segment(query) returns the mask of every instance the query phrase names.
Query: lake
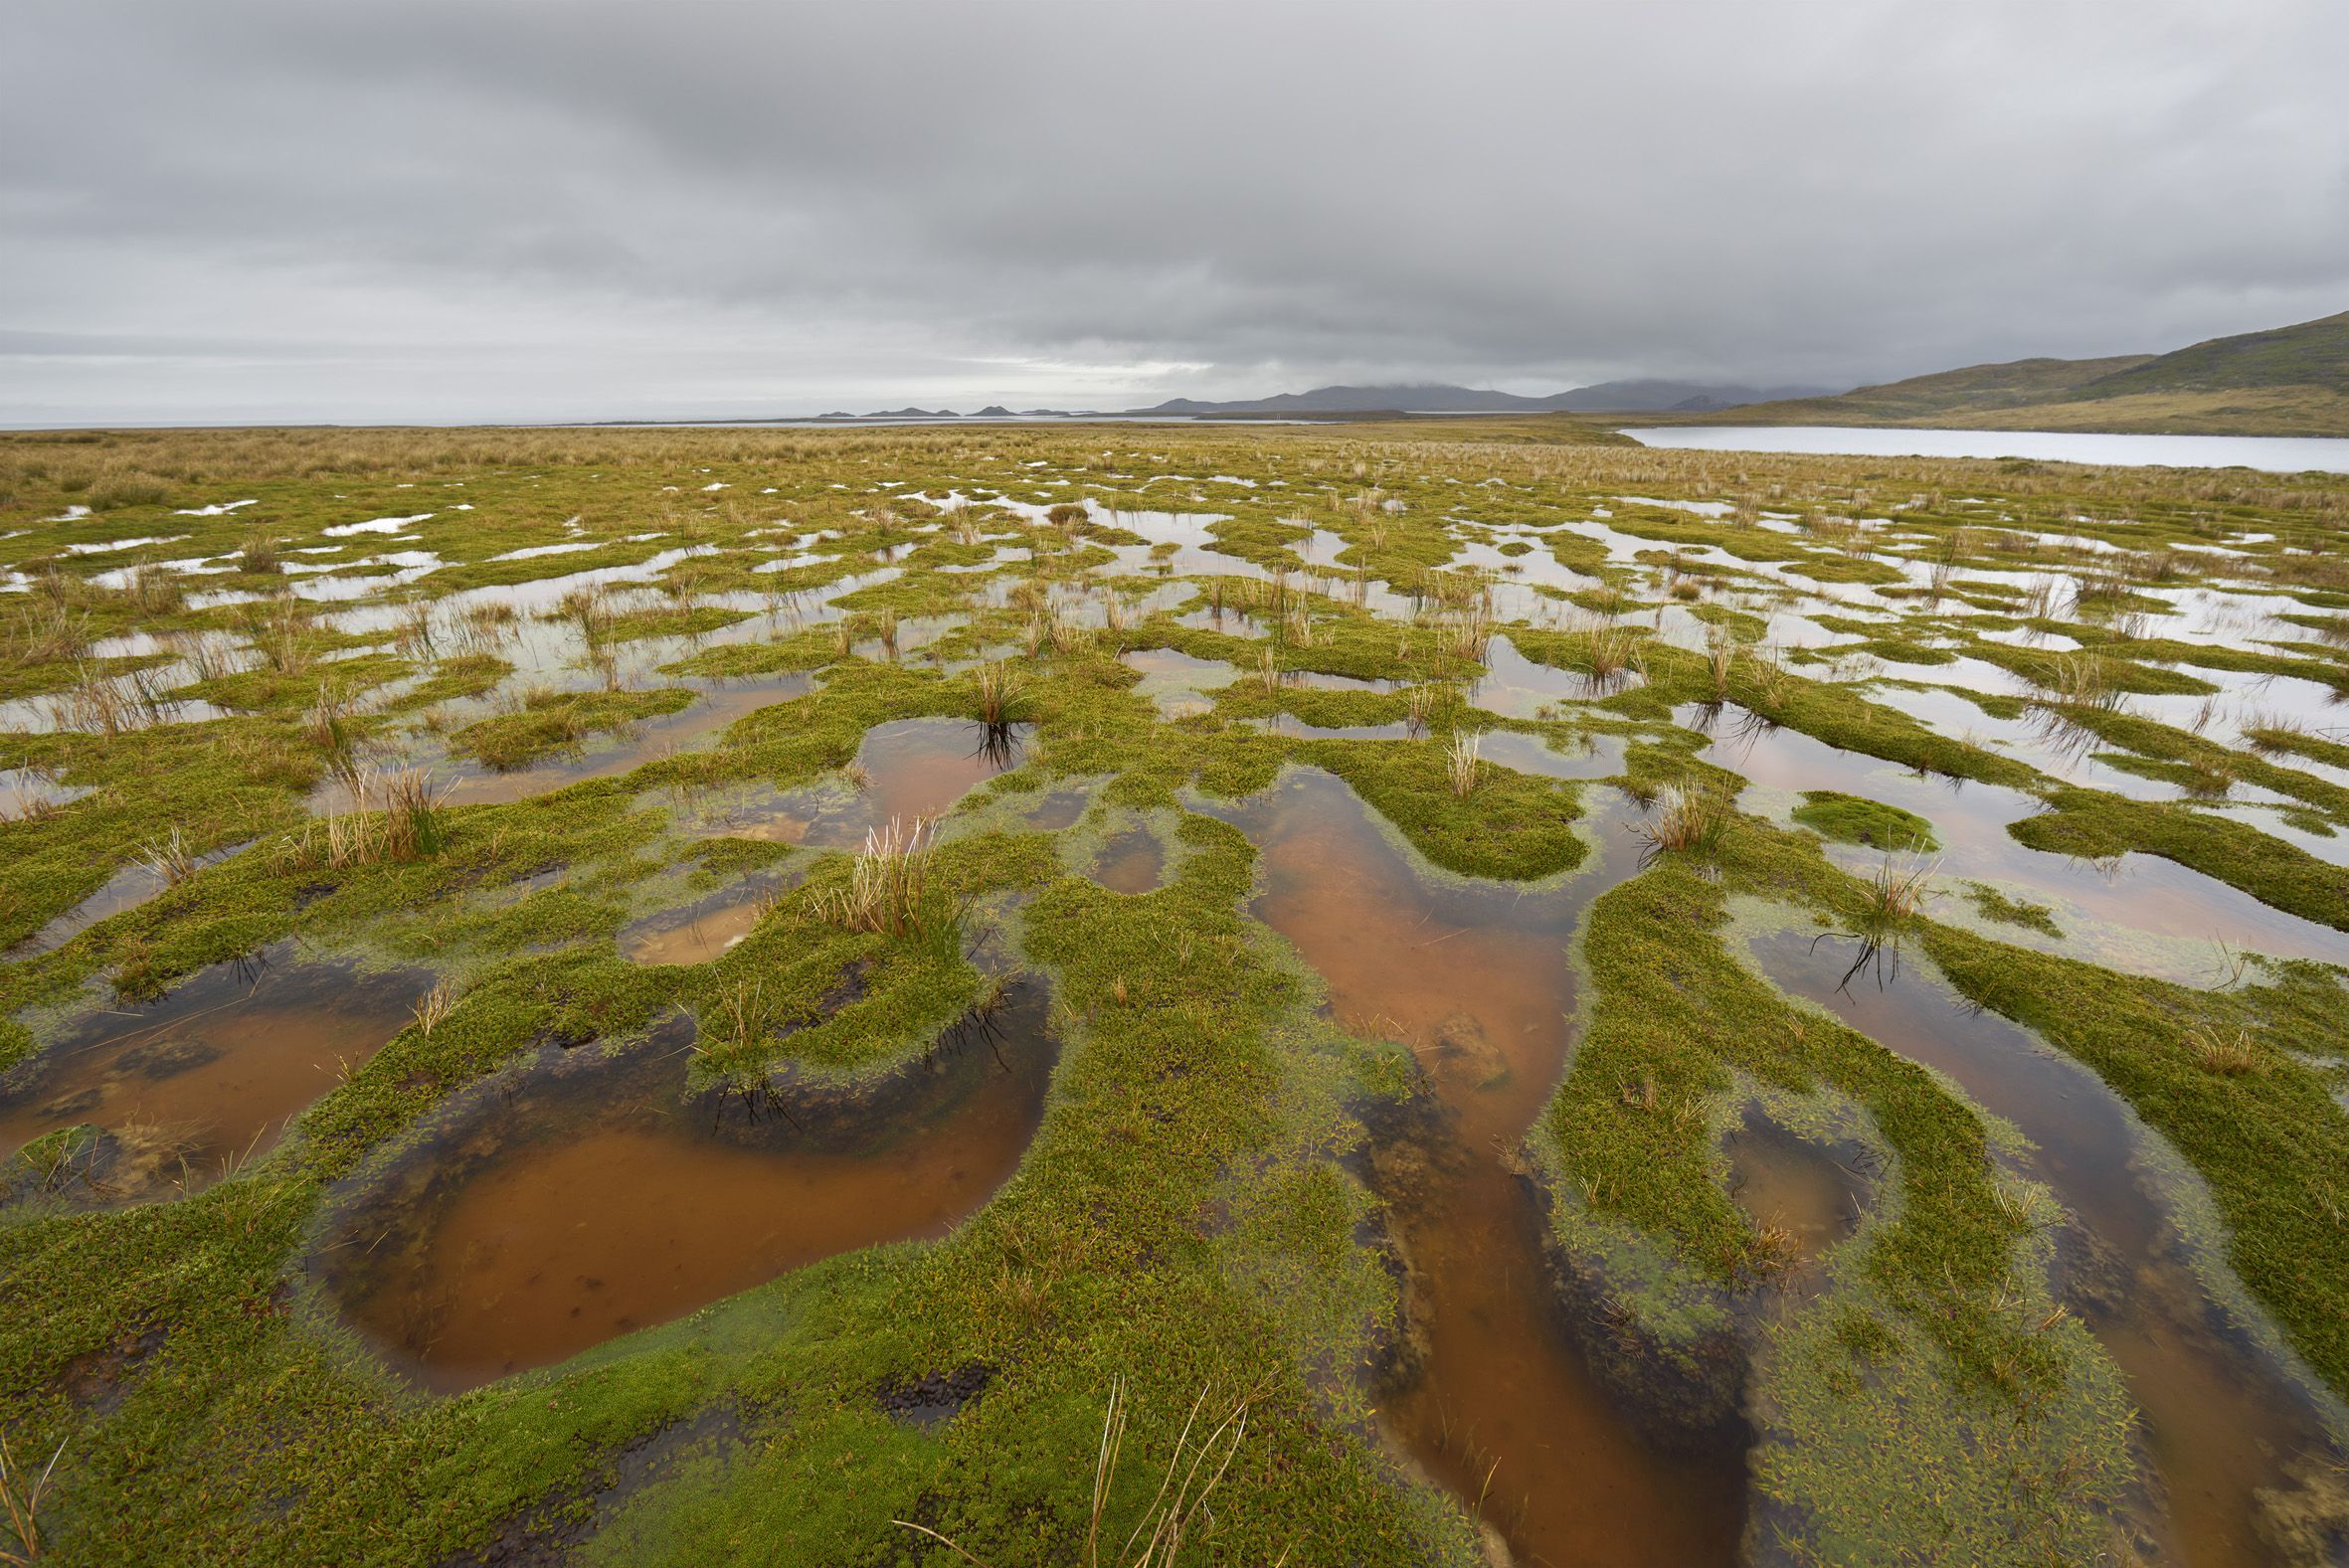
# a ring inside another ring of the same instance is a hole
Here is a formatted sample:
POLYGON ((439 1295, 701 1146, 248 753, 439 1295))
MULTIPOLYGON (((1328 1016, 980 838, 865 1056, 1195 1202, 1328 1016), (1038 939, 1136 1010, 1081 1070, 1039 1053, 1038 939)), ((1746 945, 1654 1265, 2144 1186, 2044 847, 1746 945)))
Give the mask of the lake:
POLYGON ((1710 427, 1628 428, 1622 432, 1650 447, 1853 455, 2019 458, 2133 466, 2186 467, 2245 467, 2275 472, 2320 471, 2349 474, 2349 438, 2156 435, 1836 427, 1710 427))

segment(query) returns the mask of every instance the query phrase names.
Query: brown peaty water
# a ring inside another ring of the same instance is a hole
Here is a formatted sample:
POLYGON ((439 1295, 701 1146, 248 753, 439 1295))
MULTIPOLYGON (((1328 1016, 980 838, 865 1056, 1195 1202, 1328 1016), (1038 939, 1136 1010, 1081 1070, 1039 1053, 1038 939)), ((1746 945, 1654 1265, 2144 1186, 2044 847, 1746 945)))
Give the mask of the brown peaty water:
POLYGON ((726 829, 736 835, 825 847, 859 847, 869 830, 943 814, 973 788, 1018 764, 1026 726, 991 727, 971 720, 921 718, 883 723, 866 732, 855 760, 856 787, 842 788, 835 780, 786 791, 740 809, 726 829))
POLYGON ((1115 835, 1104 845, 1089 874, 1101 886, 1113 892, 1136 895, 1152 892, 1162 884, 1165 868, 1165 853, 1157 836, 1144 828, 1133 828, 1115 835))
POLYGON ((1810 1300, 1825 1283, 1815 1264, 1824 1254, 1857 1231, 1868 1185, 1850 1160, 1859 1150, 1824 1146, 1795 1134, 1753 1109, 1726 1139, 1730 1196, 1766 1234, 1780 1237, 1785 1270, 1779 1283, 1794 1300, 1810 1300))
POLYGON ((272 1148, 293 1117, 331 1089, 406 1026, 431 977, 417 971, 366 973, 344 962, 297 959, 293 942, 281 942, 256 956, 210 966, 148 1003, 116 1003, 78 1020, 55 1042, 0 1080, 0 1155, 58 1128, 90 1123, 137 1139, 151 1156, 167 1157, 191 1186, 217 1177, 230 1162, 272 1148))
POLYGON ((538 1059, 467 1094, 434 1132, 359 1180, 336 1206, 313 1264, 348 1314, 393 1361, 435 1390, 459 1391, 677 1316, 828 1256, 887 1241, 942 1236, 1011 1175, 1039 1124, 1052 1060, 1042 987, 1026 985, 986 1024, 952 1029, 927 1058, 859 1092, 780 1082, 761 1092, 683 1093, 692 1025, 672 1025, 620 1054, 545 1050, 538 1059))
POLYGON ((2294 1489, 2296 1461, 2339 1457, 2311 1400, 2287 1370, 2232 1324, 2184 1257, 2170 1212, 2139 1177, 2133 1155, 2147 1133, 2099 1079, 1997 1014, 1971 1009, 1915 964, 1885 965, 1839 989, 1851 957, 1835 945, 1790 932, 1757 938, 1749 947, 1757 964, 1776 984, 1819 1004, 1890 1049, 1948 1074, 1983 1108, 2014 1123, 2035 1144, 2030 1170, 2054 1189, 2076 1226, 2065 1285, 2067 1299, 2128 1378, 2167 1496, 2166 1556, 2199 1568, 2247 1568, 2275 1560, 2259 1531, 2260 1488, 2294 1489))
POLYGON ((1289 940, 1328 982, 1333 1015, 1351 1031, 1400 1040, 1424 1063, 1444 1113, 1434 1148, 1374 1147, 1371 1177, 1410 1263, 1411 1315, 1424 1334, 1419 1374, 1381 1416, 1422 1467, 1504 1534, 1520 1562, 1565 1564, 1719 1564, 1734 1559, 1742 1523, 1744 1469, 1734 1446, 1699 1455, 1661 1452, 1619 1411, 1566 1332, 1541 1248, 1544 1221, 1509 1156, 1548 1100, 1564 1068, 1575 996, 1566 944, 1589 900, 1633 870, 1632 842, 1613 822, 1601 824, 1602 866, 1543 893, 1424 876, 1340 780, 1306 769, 1226 813, 1259 847, 1259 891, 1251 911, 1289 940))
POLYGON ((751 898, 694 908, 681 920, 642 923, 622 932, 620 945, 625 956, 637 963, 656 965, 702 964, 720 957, 754 930, 766 907, 764 898, 751 898))

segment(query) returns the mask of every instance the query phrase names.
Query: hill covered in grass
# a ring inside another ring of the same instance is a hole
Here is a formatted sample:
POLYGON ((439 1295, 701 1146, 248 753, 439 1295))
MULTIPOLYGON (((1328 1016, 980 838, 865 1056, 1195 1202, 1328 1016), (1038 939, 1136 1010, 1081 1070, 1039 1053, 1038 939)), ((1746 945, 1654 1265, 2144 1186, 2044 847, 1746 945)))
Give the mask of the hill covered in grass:
POLYGON ((1693 423, 1803 424, 2323 436, 2349 436, 2349 311, 2310 322, 2203 342, 2170 353, 2078 360, 2041 358, 1976 366, 1861 388, 1838 396, 1784 400, 1690 416, 1693 423))

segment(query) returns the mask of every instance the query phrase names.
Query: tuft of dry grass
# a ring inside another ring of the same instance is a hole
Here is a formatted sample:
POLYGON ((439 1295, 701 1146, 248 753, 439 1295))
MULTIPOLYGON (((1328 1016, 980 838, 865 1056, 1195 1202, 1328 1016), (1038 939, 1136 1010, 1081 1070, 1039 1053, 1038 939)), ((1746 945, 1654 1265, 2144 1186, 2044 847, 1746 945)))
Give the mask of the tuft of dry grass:
POLYGON ((1735 666, 1737 647, 1733 638, 1717 627, 1707 637, 1707 667, 1715 704, 1725 703, 1735 666))
POLYGON ((775 1010, 759 979, 744 976, 719 993, 710 1017, 704 1020, 692 1050, 698 1055, 709 1053, 714 1047, 739 1052, 747 1052, 769 1029, 775 1010))
POLYGON ((2123 696, 2105 660, 2091 653, 2055 654, 2044 667, 2039 683, 2063 703, 2111 711, 2121 708, 2123 696))
POLYGON ((1495 627, 1490 615, 1481 605, 1471 604, 1443 623, 1440 632, 1442 646, 1455 657, 1465 660, 1481 662, 1486 658, 1495 627))
POLYGON ((1583 634, 1582 653, 1592 679, 1598 682, 1608 682, 1620 676, 1629 665, 1637 645, 1637 638, 1630 628, 1616 625, 1594 626, 1583 634))
POLYGON ((5 1436, 0 1436, 0 1509, 13 1543, 0 1546, 0 1563, 15 1568, 37 1562, 44 1550, 37 1511, 66 1444, 63 1438, 39 1476, 28 1478, 14 1461, 5 1436))
POLYGON ((171 716, 177 704, 160 688, 158 673, 142 666, 111 677, 89 665, 78 665, 76 683, 46 701, 52 721, 56 728, 114 736, 163 722, 171 716))
POLYGON ((136 854, 137 862, 167 886, 183 882, 199 868, 199 859, 187 846, 181 828, 173 826, 166 837, 142 847, 136 854))
POLYGON ((1867 917, 1870 924, 1879 928, 1904 924, 1920 913, 1933 891, 1933 880, 1939 861, 1927 863, 1902 863, 1887 855, 1866 887, 1867 917))
POLYGON ((23 665, 78 659, 88 650, 87 615, 78 615, 56 600, 34 600, 15 609, 0 625, 0 664, 23 665))
POLYGON ((1447 757, 1447 780, 1450 789, 1456 797, 1466 799, 1472 794, 1479 778, 1481 735, 1467 732, 1453 734, 1447 757))
POLYGON ((135 614, 143 617, 170 614, 181 609, 184 597, 182 584, 175 575, 150 566, 140 565, 126 570, 118 591, 126 607, 135 614))
POLYGON ((329 680, 321 683, 315 700, 305 715, 304 726, 311 742, 330 755, 339 755, 348 751, 351 743, 349 724, 355 712, 355 704, 347 687, 341 681, 329 680))
POLYGON ((1408 726, 1413 734, 1423 734, 1428 732, 1437 709, 1444 704, 1447 695, 1444 688, 1429 683, 1410 688, 1406 695, 1408 726))
POLYGON ((1026 691, 1025 679, 1005 661, 995 661, 979 665, 974 673, 982 721, 991 728, 999 728, 1015 720, 1017 708, 1022 704, 1026 691))
POLYGON ((1631 829, 1648 844, 1648 854, 1675 852, 1709 857, 1717 850, 1734 814, 1728 797, 1717 788, 1668 786, 1659 793, 1655 807, 1647 817, 1631 829))
POLYGON ((2203 1070, 2223 1076, 2263 1074, 2268 1068, 2259 1047, 2250 1030, 2240 1027, 2228 1029, 2206 1024, 2192 1027, 2185 1036, 2186 1044, 2203 1070))
POLYGON ((274 852, 279 863, 289 867, 337 870, 378 863, 408 863, 438 853, 445 843, 442 794, 435 791, 425 769, 412 768, 373 777, 354 770, 345 776, 354 804, 354 809, 305 823, 300 832, 281 841, 274 852), (381 804, 370 805, 371 795, 381 804))
MULTIPOLYGON (((1177 1434, 1157 1489, 1121 1544, 1110 1549, 1107 1562, 1127 1568, 1174 1568, 1185 1544, 1201 1527, 1212 1528, 1210 1500, 1245 1442, 1250 1412, 1261 1390, 1240 1394, 1213 1428, 1196 1437, 1213 1387, 1203 1386, 1177 1434)), ((1115 1535, 1107 1520, 1126 1447, 1134 1404, 1125 1378, 1113 1379, 1096 1456, 1083 1562, 1085 1568, 1102 1568, 1104 1548, 1115 1535)), ((894 1519, 896 1524, 939 1542, 967 1562, 986 1568, 981 1560, 936 1529, 907 1519, 894 1519)))
POLYGON ((854 856, 847 885, 818 895, 813 903, 818 916, 847 931, 896 937, 921 934, 937 916, 930 883, 935 857, 935 839, 930 819, 918 817, 909 824, 894 817, 883 827, 868 829, 863 848, 854 856))
POLYGON ((442 976, 419 1000, 413 1009, 414 1021, 420 1033, 428 1037, 453 1010, 461 995, 461 989, 452 977, 442 976))

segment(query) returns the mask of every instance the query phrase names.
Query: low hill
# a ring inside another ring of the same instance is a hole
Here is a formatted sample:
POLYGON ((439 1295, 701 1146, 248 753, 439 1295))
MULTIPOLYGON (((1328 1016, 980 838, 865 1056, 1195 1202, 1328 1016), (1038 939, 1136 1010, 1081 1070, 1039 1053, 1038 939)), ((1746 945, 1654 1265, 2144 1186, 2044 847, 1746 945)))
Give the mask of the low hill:
POLYGON ((2102 377, 2078 390, 2082 398, 2108 398, 2156 393, 2188 394, 2275 387, 2312 387, 2349 395, 2349 311, 2297 325, 2202 342, 2102 377))
POLYGON ((1911 424, 1955 412, 2013 408, 2057 400, 2101 377, 2144 364, 2150 355, 2088 360, 2034 359, 1969 367, 1857 389, 1841 395, 1769 402, 1740 409, 1740 419, 1784 423, 1821 423, 1911 424))
POLYGON ((1842 395, 1770 402, 1686 416, 1687 423, 1806 424, 2349 436, 2349 312, 2295 325, 2207 341, 2171 353, 2084 360, 2036 359, 1977 366, 1863 388, 1842 395))

